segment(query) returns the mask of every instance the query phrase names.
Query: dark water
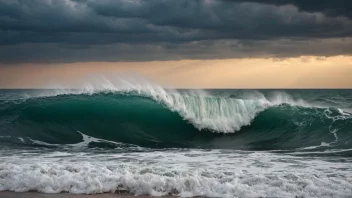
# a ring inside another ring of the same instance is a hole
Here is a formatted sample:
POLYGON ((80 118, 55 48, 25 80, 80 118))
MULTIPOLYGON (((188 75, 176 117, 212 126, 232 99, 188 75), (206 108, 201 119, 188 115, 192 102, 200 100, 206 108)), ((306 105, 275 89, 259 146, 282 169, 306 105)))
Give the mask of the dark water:
MULTIPOLYGON (((53 167, 51 159, 62 160, 72 166, 77 165, 75 159, 86 161, 101 156, 106 162, 95 166, 108 167, 106 163, 117 160, 117 164, 128 164, 147 156, 151 157, 138 162, 143 163, 148 162, 162 164, 166 161, 152 161, 163 155, 160 159, 176 160, 169 155, 177 153, 177 160, 188 158, 184 161, 176 162, 171 166, 182 166, 195 159, 192 163, 198 163, 210 156, 216 160, 203 161, 211 167, 202 166, 210 175, 204 178, 214 178, 214 182, 198 184, 203 188, 211 186, 216 190, 197 194, 195 187, 187 187, 191 196, 198 195, 226 197, 226 193, 221 193, 214 183, 230 185, 219 180, 218 176, 212 176, 212 168, 220 170, 217 159, 224 154, 225 158, 221 160, 232 166, 222 169, 230 171, 237 166, 250 172, 262 167, 271 167, 279 172, 285 169, 279 163, 285 162, 287 166, 292 167, 294 177, 300 177, 298 172, 317 172, 327 177, 330 173, 325 164, 338 162, 343 164, 333 164, 346 171, 350 170, 352 153, 352 90, 167 90, 157 87, 145 87, 140 89, 118 90, 96 90, 92 91, 78 90, 0 90, 0 147, 3 158, 7 165, 0 166, 0 177, 7 181, 16 180, 16 178, 2 175, 9 167, 12 158, 25 158, 33 165, 34 156, 41 157, 48 164, 45 169, 53 167), (312 164, 321 165, 322 172, 303 163, 311 160, 312 164), (270 159, 265 165, 258 153, 270 159), (236 164, 236 157, 247 162, 244 164, 236 164), (118 155, 127 154, 135 157, 110 156, 114 153, 118 155), (189 153, 195 152, 193 159, 189 153), (56 152, 62 152, 58 157, 56 152), (249 163, 252 159, 256 163, 249 163), (297 173, 297 167, 301 168, 297 173)), ((345 190, 338 194, 339 188, 330 189, 330 194, 324 191, 324 185, 317 184, 313 178, 303 178, 312 182, 319 193, 301 186, 296 183, 292 184, 297 192, 282 186, 274 193, 263 191, 253 195, 258 196, 265 192, 269 196, 299 196, 298 191, 307 191, 302 197, 318 196, 322 195, 342 197, 350 193, 352 188, 351 179, 337 178, 345 190)), ((176 184, 167 184, 174 187, 156 190, 139 192, 130 188, 143 184, 127 185, 119 180, 118 185, 128 188, 131 193, 158 195, 154 192, 170 194, 182 195, 176 184)), ((47 184, 52 190, 46 190, 37 186, 24 188, 25 191, 91 193, 86 185, 77 191, 59 185, 56 190, 52 185, 47 184)), ((0 190, 15 190, 19 188, 9 189, 7 182, 0 180, 0 190)), ((171 173, 175 175, 189 174, 187 178, 192 176, 192 169, 185 169, 183 173, 171 173)), ((20 172, 34 173, 19 163, 20 172)), ((283 176, 270 171, 271 177, 283 176)), ((102 192, 106 184, 100 180, 102 192)), ((228 197, 242 195, 231 192, 228 197)), ((138 173, 130 173, 141 180, 138 173)), ((251 196, 245 190, 243 195, 251 196)), ((96 165, 89 164, 90 170, 96 165)), ((162 177, 153 175, 158 180, 162 177)), ((257 189, 258 186, 246 190, 257 189)), ((174 179, 177 176, 168 176, 174 179)))
MULTIPOLYGON (((152 148, 212 148, 270 150, 283 150, 317 146, 331 143, 330 148, 352 149, 352 122, 350 110, 352 106, 352 90, 290 90, 280 91, 265 90, 260 92, 240 90, 208 90, 207 95, 195 93, 191 94, 186 90, 176 93, 172 93, 168 96, 172 102, 167 102, 165 98, 160 98, 159 93, 149 96, 145 93, 129 92, 118 92, 87 94, 57 94, 50 96, 50 90, 45 91, 50 97, 37 95, 40 90, 22 91, 1 91, 2 104, 0 112, 0 118, 1 136, 9 137, 0 140, 5 146, 39 146, 30 140, 36 140, 51 144, 74 144, 82 141, 82 135, 78 132, 101 139, 152 148)), ((103 142, 96 145, 89 145, 100 147, 114 147, 111 143, 103 142)))

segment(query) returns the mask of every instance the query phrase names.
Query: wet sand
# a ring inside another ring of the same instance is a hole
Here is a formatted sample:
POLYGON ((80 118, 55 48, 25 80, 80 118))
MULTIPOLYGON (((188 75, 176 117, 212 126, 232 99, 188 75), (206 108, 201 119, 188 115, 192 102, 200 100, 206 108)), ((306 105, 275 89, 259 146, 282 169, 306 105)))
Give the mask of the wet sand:
MULTIPOLYGON (((80 194, 70 194, 66 193, 52 194, 46 194, 34 192, 26 192, 22 193, 10 192, 0 192, 0 198, 149 198, 152 196, 136 196, 129 194, 124 193, 118 194, 120 193, 112 193, 96 194, 92 195, 80 194)), ((175 196, 163 196, 159 198, 175 198, 175 196)))

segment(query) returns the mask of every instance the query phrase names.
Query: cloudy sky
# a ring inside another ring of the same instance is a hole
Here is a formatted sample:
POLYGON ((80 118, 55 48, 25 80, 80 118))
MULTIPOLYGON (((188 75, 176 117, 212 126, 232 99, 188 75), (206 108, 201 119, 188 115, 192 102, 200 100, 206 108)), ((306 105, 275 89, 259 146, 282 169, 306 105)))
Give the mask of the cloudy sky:
MULTIPOLYGON (((300 87, 304 88, 311 87, 352 87, 352 58, 352 0, 346 0, 133 0, 0 0, 0 87, 39 87, 47 83, 49 78, 59 79, 71 71, 88 75, 116 71, 130 71, 142 74, 175 87, 259 87, 300 87), (244 73, 260 74, 261 78, 251 78, 249 83, 232 79, 237 79, 244 73), (300 80, 310 75, 315 75, 317 80, 311 79, 302 84, 300 80), (329 76, 333 70, 334 78, 329 76), (179 83, 178 78, 184 78, 179 83), (283 82, 287 78, 292 80, 283 82)), ((72 76, 65 81, 76 78, 72 76)))

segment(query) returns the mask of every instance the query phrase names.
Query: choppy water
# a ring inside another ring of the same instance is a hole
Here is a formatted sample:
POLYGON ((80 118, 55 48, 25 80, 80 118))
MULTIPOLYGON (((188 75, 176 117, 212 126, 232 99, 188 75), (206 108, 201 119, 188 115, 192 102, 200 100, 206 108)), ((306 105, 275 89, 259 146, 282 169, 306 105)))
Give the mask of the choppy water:
POLYGON ((0 190, 21 191, 37 191, 47 193, 98 193, 125 190, 136 195, 147 194, 156 196, 170 194, 183 196, 232 197, 350 197, 352 193, 352 90, 176 90, 164 89, 156 85, 126 83, 121 86, 95 87, 71 90, 0 90, 0 190))

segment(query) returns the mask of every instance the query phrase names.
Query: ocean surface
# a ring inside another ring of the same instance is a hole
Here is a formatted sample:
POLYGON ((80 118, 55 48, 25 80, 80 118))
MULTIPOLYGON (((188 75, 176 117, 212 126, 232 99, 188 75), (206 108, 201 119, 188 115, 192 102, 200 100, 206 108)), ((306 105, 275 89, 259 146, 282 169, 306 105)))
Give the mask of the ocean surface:
POLYGON ((81 89, 39 90, 0 90, 0 191, 36 191, 46 193, 76 193, 91 194, 108 192, 125 191, 137 195, 147 195, 160 196, 169 194, 185 197, 199 196, 212 197, 352 197, 352 90, 182 90, 166 89, 154 84, 133 84, 125 83, 125 86, 91 87, 81 89))

